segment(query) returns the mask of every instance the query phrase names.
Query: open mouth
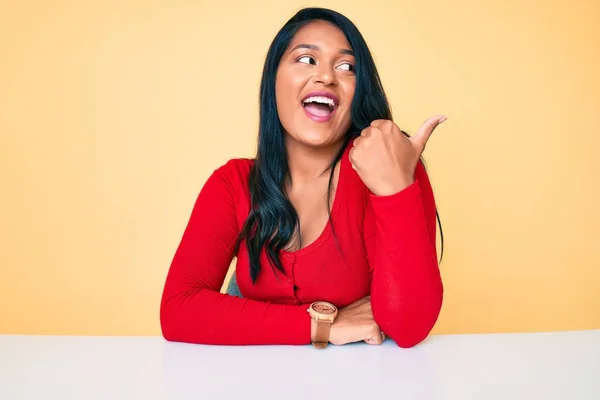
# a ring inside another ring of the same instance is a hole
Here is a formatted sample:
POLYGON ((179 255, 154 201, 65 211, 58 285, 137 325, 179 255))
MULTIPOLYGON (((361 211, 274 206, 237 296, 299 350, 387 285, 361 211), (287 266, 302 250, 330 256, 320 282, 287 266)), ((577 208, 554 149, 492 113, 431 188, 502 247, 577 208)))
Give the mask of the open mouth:
POLYGON ((302 101, 302 106, 309 117, 314 120, 320 122, 324 122, 330 119, 337 107, 339 101, 329 94, 311 94, 302 101))

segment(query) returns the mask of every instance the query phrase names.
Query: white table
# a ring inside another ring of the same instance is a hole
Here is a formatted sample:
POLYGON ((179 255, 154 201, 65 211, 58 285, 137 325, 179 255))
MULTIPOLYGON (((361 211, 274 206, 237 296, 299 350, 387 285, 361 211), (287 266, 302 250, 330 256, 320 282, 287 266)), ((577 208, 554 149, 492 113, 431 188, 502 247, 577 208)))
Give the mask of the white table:
POLYGON ((0 400, 34 399, 203 399, 379 399, 521 399, 600 400, 600 330, 574 332, 523 334, 464 335, 432 336, 413 349, 401 349, 389 340, 381 346, 358 344, 334 347, 319 351, 307 346, 264 346, 242 347, 208 346, 166 342, 161 337, 89 337, 0 335, 0 400))

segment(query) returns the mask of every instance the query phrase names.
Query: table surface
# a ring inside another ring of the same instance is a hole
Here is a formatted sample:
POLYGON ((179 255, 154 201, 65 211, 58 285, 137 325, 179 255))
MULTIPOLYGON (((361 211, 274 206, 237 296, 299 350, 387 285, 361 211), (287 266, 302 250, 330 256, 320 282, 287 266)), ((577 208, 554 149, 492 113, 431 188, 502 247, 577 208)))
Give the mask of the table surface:
POLYGON ((167 342, 159 337, 105 337, 0 335, 0 399, 255 399, 368 399, 375 398, 408 399, 600 399, 600 330, 540 333, 451 335, 431 336, 415 348, 401 349, 388 339, 382 346, 370 346, 362 343, 317 350, 309 346, 210 346, 167 342))

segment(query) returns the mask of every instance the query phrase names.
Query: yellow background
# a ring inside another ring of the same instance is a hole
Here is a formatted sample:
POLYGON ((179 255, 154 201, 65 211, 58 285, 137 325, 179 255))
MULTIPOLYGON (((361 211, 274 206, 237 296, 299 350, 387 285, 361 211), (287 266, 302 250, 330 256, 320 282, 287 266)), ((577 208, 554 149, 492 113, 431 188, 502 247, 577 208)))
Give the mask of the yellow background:
MULTIPOLYGON (((314 4, 297 1, 13 1, 2 1, 0 12, 0 201, 0 333, 160 335, 158 312, 164 278, 197 194, 210 172, 230 158, 252 156, 255 150, 259 77, 268 45, 281 25, 300 7, 314 4)), ((444 307, 434 333, 535 331, 600 328, 600 112, 600 3, 596 1, 368 1, 320 1, 356 22, 374 53, 399 126, 413 133, 428 116, 444 112, 450 119, 435 132, 425 153, 446 234, 446 254, 441 266, 446 289, 444 307)))

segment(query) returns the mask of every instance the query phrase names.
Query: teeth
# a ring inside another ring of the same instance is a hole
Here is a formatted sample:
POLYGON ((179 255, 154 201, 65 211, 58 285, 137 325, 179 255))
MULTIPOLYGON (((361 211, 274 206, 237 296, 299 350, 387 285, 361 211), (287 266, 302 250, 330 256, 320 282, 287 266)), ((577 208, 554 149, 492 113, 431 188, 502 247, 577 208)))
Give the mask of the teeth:
POLYGON ((303 104, 314 102, 328 105, 331 107, 335 107, 335 103, 334 100, 328 97, 322 96, 310 96, 312 97, 306 98, 303 102, 303 104))

